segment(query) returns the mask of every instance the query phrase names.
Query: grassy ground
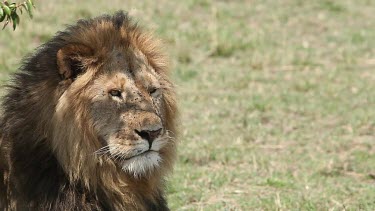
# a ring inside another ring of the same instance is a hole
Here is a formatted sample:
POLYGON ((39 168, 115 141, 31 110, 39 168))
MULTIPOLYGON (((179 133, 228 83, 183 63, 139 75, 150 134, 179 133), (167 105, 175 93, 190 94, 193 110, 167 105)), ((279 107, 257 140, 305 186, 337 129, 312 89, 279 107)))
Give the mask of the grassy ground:
POLYGON ((375 210, 375 0, 317 0, 313 1, 293 0, 246 0, 222 1, 197 0, 175 1, 79 1, 36 1, 37 10, 33 22, 24 16, 18 29, 13 33, 10 28, 0 32, 0 80, 5 81, 9 73, 15 71, 21 57, 48 39, 58 30, 75 20, 121 9, 128 10, 143 25, 165 40, 171 57, 175 81, 178 85, 179 101, 181 109, 181 140, 177 165, 168 185, 168 200, 172 210, 375 210))

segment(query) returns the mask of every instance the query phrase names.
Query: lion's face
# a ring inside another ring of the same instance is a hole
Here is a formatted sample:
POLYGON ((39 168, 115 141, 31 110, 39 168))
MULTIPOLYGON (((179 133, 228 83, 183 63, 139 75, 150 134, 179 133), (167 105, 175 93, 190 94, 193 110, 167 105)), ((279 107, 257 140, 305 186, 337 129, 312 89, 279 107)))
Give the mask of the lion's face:
POLYGON ((137 175, 141 175, 159 166, 163 159, 163 151, 169 141, 168 131, 164 125, 163 119, 165 119, 163 111, 163 83, 160 76, 148 63, 147 59, 140 51, 134 50, 130 52, 119 50, 115 50, 101 68, 100 72, 87 89, 87 94, 91 101, 89 109, 97 136, 104 146, 97 151, 98 154, 107 154, 119 164, 123 170, 137 175))
MULTIPOLYGON (((99 157, 105 157, 112 160, 125 171, 137 177, 145 175, 162 166, 165 159, 173 149, 173 141, 167 126, 167 110, 165 106, 164 94, 172 85, 153 68, 148 59, 141 51, 134 47, 113 49, 99 65, 88 65, 87 70, 73 79, 69 79, 69 85, 60 99, 57 108, 58 113, 64 114, 76 106, 74 113, 81 113, 83 108, 86 120, 83 124, 91 124, 93 138, 97 140, 95 152, 99 157)), ((61 75, 69 77, 77 73, 71 69, 75 66, 74 59, 79 60, 85 57, 80 55, 90 54, 89 48, 78 46, 68 46, 59 52, 58 58, 61 75), (78 52, 80 56, 74 56, 78 52)), ((86 146, 80 144, 81 148, 86 146)), ((64 121, 62 116, 61 121, 64 121)))

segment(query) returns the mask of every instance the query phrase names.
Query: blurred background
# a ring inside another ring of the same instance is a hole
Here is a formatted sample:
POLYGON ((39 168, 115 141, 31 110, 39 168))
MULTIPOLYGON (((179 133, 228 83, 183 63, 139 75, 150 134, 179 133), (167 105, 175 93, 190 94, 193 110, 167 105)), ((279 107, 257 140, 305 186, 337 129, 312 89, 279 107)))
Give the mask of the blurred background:
POLYGON ((141 1, 135 0, 123 1, 117 0, 107 1, 35 0, 36 9, 34 19, 30 20, 25 13, 21 18, 21 22, 15 32, 9 26, 0 32, 0 83, 4 84, 9 78, 9 73, 16 71, 19 66, 21 58, 49 39, 59 30, 81 18, 88 18, 122 9, 126 11, 143 26, 164 40, 170 59, 179 98, 181 134, 177 161, 174 172, 169 178, 167 196, 171 210, 375 210, 375 0, 232 0, 141 1))

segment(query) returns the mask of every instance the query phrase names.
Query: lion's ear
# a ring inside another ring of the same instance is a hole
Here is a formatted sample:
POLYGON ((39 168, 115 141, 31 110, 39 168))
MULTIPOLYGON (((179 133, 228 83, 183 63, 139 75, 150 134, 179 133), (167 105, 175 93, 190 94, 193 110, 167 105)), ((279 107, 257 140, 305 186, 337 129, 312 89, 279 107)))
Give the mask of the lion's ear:
POLYGON ((57 61, 58 69, 59 73, 63 80, 64 79, 70 79, 74 80, 80 73, 82 73, 89 63, 93 62, 93 51, 91 48, 81 44, 69 44, 65 46, 58 50, 57 55, 57 61))

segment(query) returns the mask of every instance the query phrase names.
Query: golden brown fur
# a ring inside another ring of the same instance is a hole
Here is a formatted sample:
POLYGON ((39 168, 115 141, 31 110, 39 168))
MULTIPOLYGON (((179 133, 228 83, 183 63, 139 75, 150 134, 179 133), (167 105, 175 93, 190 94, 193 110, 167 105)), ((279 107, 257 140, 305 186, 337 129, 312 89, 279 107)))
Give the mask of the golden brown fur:
POLYGON ((168 209, 164 198, 164 176, 171 169, 175 153, 175 132, 176 106, 173 85, 169 80, 165 56, 159 51, 160 47, 158 41, 131 22, 125 13, 119 12, 112 16, 104 16, 94 19, 81 21, 56 35, 52 40, 41 46, 35 54, 26 59, 9 87, 3 102, 3 115, 1 121, 0 158, 0 209, 17 210, 162 210, 168 209))

